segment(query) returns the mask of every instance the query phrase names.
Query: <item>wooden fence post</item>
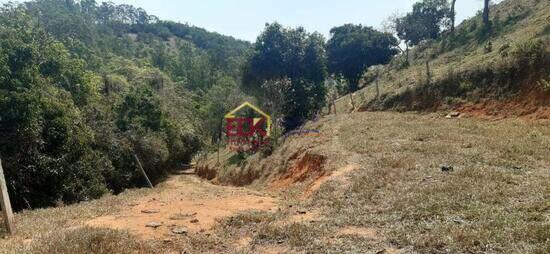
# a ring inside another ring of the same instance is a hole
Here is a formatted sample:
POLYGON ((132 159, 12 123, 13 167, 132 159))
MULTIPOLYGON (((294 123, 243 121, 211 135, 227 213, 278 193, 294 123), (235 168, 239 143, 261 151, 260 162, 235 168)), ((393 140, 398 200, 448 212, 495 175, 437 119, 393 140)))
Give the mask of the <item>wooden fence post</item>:
POLYGON ((14 223, 13 214, 9 198, 6 182, 4 176, 3 169, 1 163, 1 159, 0 161, 0 207, 3 219, 6 226, 7 232, 11 235, 15 233, 15 227, 14 223))
POLYGON ((154 188, 147 175, 145 171, 142 166, 140 161, 136 154, 134 154, 134 157, 137 163, 140 170, 147 182, 150 188, 154 188))
POLYGON ((431 76, 430 67, 429 60, 426 60, 425 66, 426 64, 426 70, 427 84, 430 85, 431 85, 431 76))
POLYGON ((352 107, 352 112, 356 110, 356 108, 353 96, 354 93, 350 93, 350 103, 352 107))

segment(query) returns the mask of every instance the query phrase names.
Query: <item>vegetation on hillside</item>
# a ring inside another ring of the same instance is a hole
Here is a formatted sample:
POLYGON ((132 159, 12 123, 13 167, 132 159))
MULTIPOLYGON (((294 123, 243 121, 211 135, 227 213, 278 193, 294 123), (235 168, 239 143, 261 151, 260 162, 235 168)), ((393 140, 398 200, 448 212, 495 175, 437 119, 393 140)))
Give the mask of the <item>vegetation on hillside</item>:
POLYGON ((550 161, 549 155, 550 133, 550 43, 549 2, 545 0, 507 0, 495 6, 484 0, 484 11, 455 27, 455 0, 419 0, 406 15, 391 17, 388 31, 381 32, 367 26, 349 24, 333 28, 328 41, 316 32, 269 23, 253 45, 188 25, 161 20, 136 7, 84 0, 37 0, 18 5, 10 4, 0 7, 0 152, 13 205, 21 211, 15 215, 17 231, 13 237, 0 240, 0 253, 147 253, 170 252, 213 253, 323 253, 547 253, 550 248, 550 161), (224 115, 244 99, 258 104, 275 119, 275 131, 301 130, 274 135, 275 142, 253 155, 218 149, 223 145, 224 115), (547 121, 524 121, 516 118, 491 121, 444 113, 351 112, 366 110, 454 110, 477 104, 494 103, 498 109, 507 102, 516 102, 522 114, 540 113, 547 121), (207 155, 197 159, 196 173, 212 183, 181 173, 153 189, 136 189, 110 195, 145 183, 136 170, 136 154, 153 181, 160 182, 169 170, 191 161, 199 150, 207 155), (343 94, 329 114, 319 117, 324 106, 343 94), (100 199, 64 207, 24 210, 94 199, 100 199), (235 212, 266 205, 265 211, 235 212), (257 192, 224 185, 246 186, 261 189, 257 192), (273 200, 278 200, 277 210, 271 207, 273 200), (202 216, 216 210, 218 215, 202 216), (210 153, 217 143, 218 153, 210 153))
MULTIPOLYGON (((431 30, 414 39, 397 36, 410 47, 388 60, 399 48, 390 33, 384 33, 358 25, 346 25, 334 28, 333 33, 326 46, 328 71, 333 75, 325 81, 325 100, 331 100, 350 91, 349 85, 357 71, 362 75, 360 83, 363 89, 342 97, 336 101, 335 110, 325 103, 332 113, 373 110, 424 111, 449 110, 485 110, 485 102, 491 107, 486 110, 500 115, 499 109, 512 101, 513 112, 504 114, 533 114, 532 118, 549 118, 550 95, 548 87, 550 58, 549 50, 547 12, 550 7, 548 2, 535 0, 505 1, 491 8, 490 25, 483 23, 482 12, 452 29, 453 6, 445 1, 424 0, 416 2, 411 13, 390 18, 389 31, 399 36, 398 25, 417 32, 431 30), (331 69, 331 61, 347 68, 331 69), (419 23, 400 21, 407 18, 418 19, 419 23), (354 57, 361 54, 381 57, 377 58, 354 57), (344 70, 349 75, 340 76, 344 70), (380 64, 390 60, 387 65, 380 64)), ((252 165, 275 150, 270 147, 269 152, 249 157, 221 151, 221 166, 209 163, 199 171, 207 178, 239 185, 248 185, 263 175, 264 171, 273 168, 267 166, 257 167, 252 165)), ((272 45, 291 45, 280 42, 284 36, 272 36, 269 42, 276 41, 280 44, 268 44, 262 36, 254 57, 262 57, 263 63, 274 63, 273 59, 285 59, 284 48, 272 45), (262 47, 269 49, 281 49, 277 53, 261 51, 262 47)), ((262 86, 255 86, 267 95, 267 101, 280 101, 282 88, 287 90, 292 81, 283 75, 272 75, 273 80, 263 80, 262 86)), ((267 70, 281 72, 284 68, 271 64, 267 70)), ((291 102, 307 99, 303 97, 293 97, 291 102)), ((275 30, 283 29, 275 23, 275 30)), ((287 69, 289 64, 279 64, 287 69)))
MULTIPOLYGON (((489 25, 484 24, 481 13, 473 18, 465 21, 453 31, 444 31, 434 38, 423 40, 408 53, 396 57, 387 65, 380 68, 368 70, 363 75, 362 84, 365 88, 357 93, 362 103, 361 110, 382 110, 391 109, 404 111, 411 110, 432 110, 453 108, 476 103, 482 103, 487 100, 521 104, 525 113, 535 111, 541 107, 549 107, 548 92, 542 84, 549 79, 550 51, 549 25, 547 14, 550 9, 548 1, 525 0, 521 1, 505 1, 491 8, 489 25), (381 96, 376 96, 376 83, 380 86, 381 96)), ((345 106, 341 102, 340 110, 345 106)), ((523 114, 521 110, 515 114, 523 114)))
MULTIPOLYGON (((98 4, 94 1, 39 0, 20 4, 7 4, 0 8, 0 104, 1 154, 13 206, 18 209, 41 207, 96 198, 107 192, 119 192, 126 188, 143 184, 144 180, 137 172, 133 154, 137 154, 150 177, 157 182, 169 169, 190 161, 193 155, 214 133, 208 119, 220 117, 211 113, 212 108, 218 107, 214 98, 203 102, 220 87, 237 92, 241 66, 250 47, 249 43, 182 24, 161 21, 142 10, 128 5, 98 4)), ((227 111, 231 105, 224 105, 219 111, 227 111)))

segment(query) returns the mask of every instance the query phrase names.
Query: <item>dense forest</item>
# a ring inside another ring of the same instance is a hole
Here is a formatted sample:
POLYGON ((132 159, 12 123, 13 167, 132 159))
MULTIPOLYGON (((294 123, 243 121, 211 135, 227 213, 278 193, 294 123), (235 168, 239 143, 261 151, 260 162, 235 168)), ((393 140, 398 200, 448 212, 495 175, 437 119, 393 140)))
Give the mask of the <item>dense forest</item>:
POLYGON ((166 170, 189 161, 195 152, 206 142, 212 130, 207 119, 221 119, 226 108, 220 108, 218 99, 237 89, 242 65, 251 47, 250 43, 206 31, 189 25, 162 21, 140 9, 128 5, 98 4, 94 1, 39 0, 22 4, 6 4, 0 10, 0 152, 13 205, 18 209, 49 206, 61 202, 74 202, 96 198, 107 192, 119 192, 126 188, 143 185, 144 181, 136 172, 135 154, 139 157, 151 178, 156 181, 166 174, 166 170))

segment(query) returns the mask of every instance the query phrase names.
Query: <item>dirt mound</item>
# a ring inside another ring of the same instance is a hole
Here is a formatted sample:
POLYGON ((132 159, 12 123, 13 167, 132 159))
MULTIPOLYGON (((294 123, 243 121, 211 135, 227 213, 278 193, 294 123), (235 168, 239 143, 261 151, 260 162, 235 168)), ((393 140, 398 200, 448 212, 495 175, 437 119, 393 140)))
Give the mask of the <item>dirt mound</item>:
POLYGON ((468 116, 487 118, 496 118, 519 117, 531 120, 550 119, 550 92, 544 91, 537 87, 533 86, 526 86, 516 98, 502 101, 488 100, 476 103, 469 103, 457 106, 456 110, 468 116))
POLYGON ((269 189, 278 189, 287 187, 295 183, 303 182, 308 179, 316 180, 326 175, 324 168, 325 163, 327 159, 326 156, 311 153, 307 152, 296 161, 284 174, 277 178, 269 184, 269 189))

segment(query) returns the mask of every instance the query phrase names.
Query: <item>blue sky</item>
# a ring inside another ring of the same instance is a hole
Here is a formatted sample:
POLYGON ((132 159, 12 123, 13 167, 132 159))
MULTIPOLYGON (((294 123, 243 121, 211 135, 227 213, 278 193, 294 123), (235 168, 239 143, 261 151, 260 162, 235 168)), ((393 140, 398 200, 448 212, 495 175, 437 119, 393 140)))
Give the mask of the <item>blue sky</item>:
MULTIPOLYGON (((190 24, 223 34, 250 41, 255 41, 256 37, 263 29, 265 23, 276 21, 286 26, 303 26, 309 31, 317 31, 323 34, 328 38, 329 30, 333 27, 348 23, 362 24, 379 28, 384 20, 393 13, 397 12, 404 13, 412 9, 412 4, 417 0, 297 0, 110 0, 118 4, 124 3, 144 8, 149 14, 155 15, 164 20, 170 20, 190 24)), ((483 0, 457 0, 457 18, 459 22, 468 17, 472 16, 483 7, 483 0)), ((8 2, 5 0, 0 0, 0 2, 8 2)), ((102 3, 102 0, 95 0, 102 3)))

